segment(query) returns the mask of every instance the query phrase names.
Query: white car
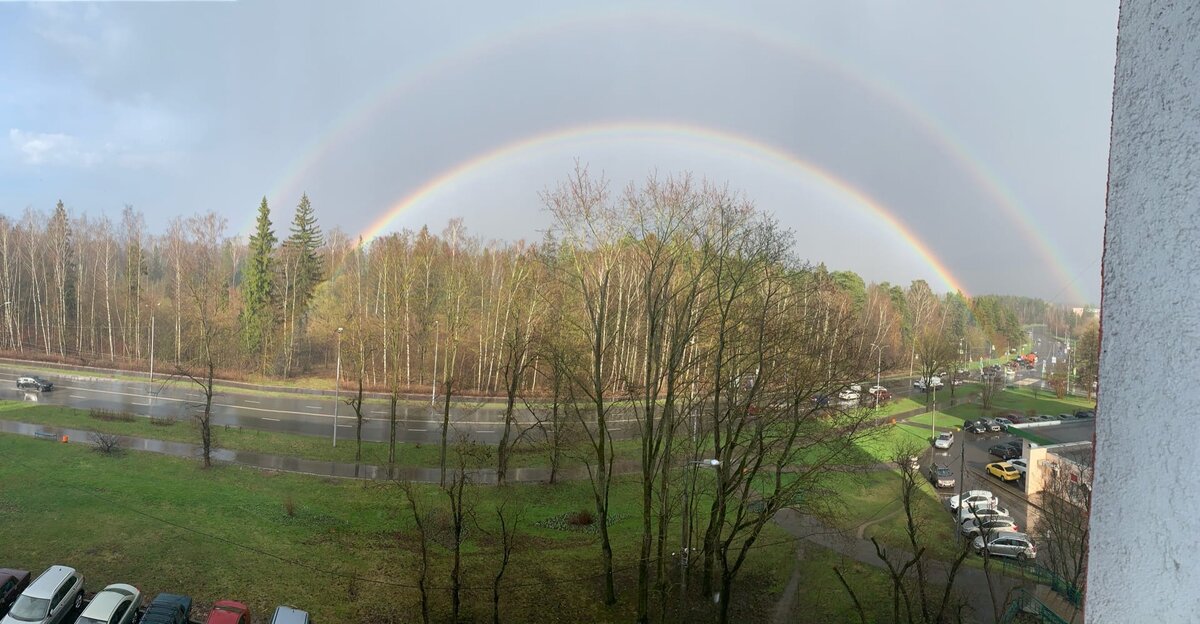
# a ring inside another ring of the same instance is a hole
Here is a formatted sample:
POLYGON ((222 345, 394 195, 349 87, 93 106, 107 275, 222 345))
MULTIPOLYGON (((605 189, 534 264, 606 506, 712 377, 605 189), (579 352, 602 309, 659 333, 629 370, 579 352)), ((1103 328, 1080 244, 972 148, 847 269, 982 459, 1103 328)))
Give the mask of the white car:
POLYGON ((94 596, 74 624, 132 624, 136 616, 141 603, 141 593, 137 588, 126 584, 112 584, 94 596))
POLYGON ((881 392, 886 392, 887 388, 880 385, 875 385, 868 388, 868 393, 874 396, 875 395, 881 392))
POLYGON ((843 401, 857 401, 860 397, 860 393, 855 391, 851 389, 844 389, 839 392, 838 398, 843 401))
POLYGON ((998 532, 983 536, 977 536, 973 542, 973 546, 976 553, 981 555, 986 553, 992 556, 999 556, 1014 557, 1021 561, 1036 558, 1036 548, 1028 535, 1014 532, 998 532))
MULTIPOLYGON (((992 492, 985 490, 970 490, 963 493, 961 500, 965 509, 974 509, 982 507, 993 508, 998 507, 998 499, 992 492)), ((949 498, 949 503, 951 511, 957 511, 960 506, 960 496, 956 495, 949 498)))
POLYGON ((951 432, 942 432, 934 441, 934 447, 940 449, 950 449, 954 442, 954 434, 951 432))
POLYGON ((1027 473, 1027 469, 1028 467, 1026 459, 1012 459, 1007 462, 1014 467, 1024 477, 1027 473))
POLYGON ((982 519, 987 518, 1010 517, 1010 513, 1007 509, 996 506, 987 507, 987 505, 973 508, 963 508, 958 510, 958 521, 960 525, 967 520, 977 518, 982 519))

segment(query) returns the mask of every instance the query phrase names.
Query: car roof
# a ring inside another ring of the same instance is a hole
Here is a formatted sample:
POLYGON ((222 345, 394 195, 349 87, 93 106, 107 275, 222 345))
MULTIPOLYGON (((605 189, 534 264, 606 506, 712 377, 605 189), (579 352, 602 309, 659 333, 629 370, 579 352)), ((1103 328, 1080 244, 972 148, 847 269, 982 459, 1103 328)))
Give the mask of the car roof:
POLYGON ((241 616, 248 613, 248 607, 241 603, 230 600, 223 600, 215 603, 206 620, 207 624, 237 624, 241 616))
POLYGON ((303 624, 308 622, 308 613, 302 610, 286 606, 279 606, 276 609, 271 620, 271 624, 303 624))
POLYGON ((19 579, 27 578, 30 576, 30 572, 23 570, 4 568, 0 568, 0 581, 11 577, 19 579))
POLYGON ((1027 534, 1023 533, 1007 531, 991 533, 991 539, 998 539, 1011 538, 1020 539, 1032 543, 1032 541, 1027 534))
POLYGON ((968 490, 962 493, 963 497, 983 496, 992 497, 995 495, 991 491, 985 490, 968 490))
POLYGON ((24 592, 24 594, 35 598, 50 599, 62 583, 64 579, 77 573, 75 569, 67 566, 55 565, 49 568, 40 575, 24 592))
POLYGON ((136 589, 124 584, 115 584, 107 587, 95 595, 81 615, 97 619, 107 619, 121 602, 137 593, 136 589))

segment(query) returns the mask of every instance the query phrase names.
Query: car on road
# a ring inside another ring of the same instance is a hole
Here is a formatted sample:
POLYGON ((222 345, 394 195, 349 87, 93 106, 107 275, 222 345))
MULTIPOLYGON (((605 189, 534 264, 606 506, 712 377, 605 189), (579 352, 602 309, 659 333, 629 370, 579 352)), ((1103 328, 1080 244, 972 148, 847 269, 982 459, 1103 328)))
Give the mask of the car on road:
POLYGON ((141 591, 133 586, 125 584, 111 584, 95 595, 90 601, 79 618, 75 620, 75 624, 133 624, 141 603, 141 591))
POLYGON ((165 593, 159 593, 147 607, 143 616, 137 624, 188 624, 193 599, 187 596, 165 593))
POLYGON ((275 610, 269 624, 310 624, 309 614, 302 610, 286 606, 279 606, 275 610))
POLYGON ((49 381, 43 378, 36 376, 24 376, 18 378, 16 382, 16 386, 18 390, 42 392, 50 392, 53 388, 53 384, 49 381))
POLYGON ((975 434, 980 434, 987 433, 989 429, 986 423, 982 419, 967 423, 964 427, 965 431, 975 434))
POLYGON ((949 506, 952 511, 957 511, 960 507, 960 499, 962 503, 961 507, 972 510, 982 507, 994 508, 998 506, 998 498, 991 492, 987 490, 968 490, 960 496, 956 495, 949 498, 949 506))
POLYGON ((1091 410, 1079 410, 1074 413, 1075 418, 1080 419, 1095 418, 1095 412, 1091 410))
POLYGON ((843 401, 857 401, 861 397, 860 393, 849 388, 841 390, 838 394, 838 398, 843 401))
POLYGON ((0 624, 66 624, 68 613, 82 606, 84 595, 84 577, 73 568, 61 565, 55 565, 50 567, 29 584, 16 600, 0 624))
POLYGON ((1022 476, 1026 475, 1028 467, 1027 463, 1025 459, 1018 458, 1007 461, 1015 469, 1020 472, 1022 476))
POLYGON ((252 618, 249 608, 245 604, 230 600, 224 600, 215 602, 204 624, 251 624, 252 618))
POLYGON ((950 449, 954 442, 954 434, 951 432, 943 432, 937 436, 933 443, 934 447, 940 449, 950 449))
POLYGON ((1008 462, 994 462, 986 465, 985 469, 988 474, 1007 482, 1019 480, 1023 474, 1019 471, 1008 462))
POLYGON ((887 388, 880 385, 873 385, 867 390, 868 394, 873 395, 877 395, 881 393, 887 393, 890 397, 890 393, 887 388))
POLYGON ((4 568, 0 568, 0 619, 4 616, 21 593, 30 583, 31 575, 28 571, 4 568))
POLYGON ((982 555, 1014 557, 1022 561, 1036 557, 1036 547, 1028 535, 1016 532, 997 532, 978 536, 974 539, 973 546, 976 553, 982 555))
POLYGON ((955 478, 952 471, 947 466, 931 463, 927 472, 928 478, 935 488, 953 488, 956 484, 955 478))
POLYGON ((981 534, 987 535, 1000 531, 1019 532, 1019 527, 1011 518, 1007 517, 975 518, 971 517, 963 521, 960 526, 960 532, 965 536, 969 538, 973 538, 981 534))
POLYGON ((973 509, 965 508, 959 510, 958 517, 959 524, 970 518, 986 519, 1000 517, 1007 518, 1012 516, 1008 509, 997 506, 992 506, 988 507, 978 507, 973 509))
POLYGON ((988 453, 1003 460, 1008 460, 1021 457, 1021 450, 1018 449, 1009 444, 997 444, 992 446, 988 449, 988 453))

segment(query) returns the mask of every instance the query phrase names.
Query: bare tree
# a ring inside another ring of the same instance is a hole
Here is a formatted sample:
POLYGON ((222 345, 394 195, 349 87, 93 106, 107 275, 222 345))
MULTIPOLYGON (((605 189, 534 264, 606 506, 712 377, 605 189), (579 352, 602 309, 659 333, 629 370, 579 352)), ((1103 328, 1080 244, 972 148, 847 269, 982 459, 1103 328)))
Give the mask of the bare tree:
POLYGON ((123 450, 120 436, 116 434, 97 432, 92 432, 89 436, 95 446, 95 450, 106 455, 113 455, 120 454, 123 450))
POLYGON ((500 532, 501 560, 498 568, 493 578, 492 590, 493 624, 500 624, 500 610, 501 584, 505 573, 509 564, 516 541, 517 533, 522 517, 523 509, 512 510, 510 506, 510 499, 506 498, 496 509, 496 513, 500 532))
POLYGON ((399 484, 406 499, 417 530, 420 548, 420 564, 418 569, 417 582, 421 608, 422 624, 429 624, 430 620, 429 598, 427 588, 427 582, 429 567, 429 540, 423 519, 423 512, 418 505, 416 489, 412 483, 406 481, 399 484))
POLYGON ((1085 592, 1091 499, 1092 469, 1089 456, 1078 462, 1063 459, 1043 469, 1044 485, 1041 492, 1032 532, 1040 545, 1038 561, 1056 576, 1054 587, 1065 596, 1073 607, 1070 621, 1075 621, 1079 614, 1085 592))

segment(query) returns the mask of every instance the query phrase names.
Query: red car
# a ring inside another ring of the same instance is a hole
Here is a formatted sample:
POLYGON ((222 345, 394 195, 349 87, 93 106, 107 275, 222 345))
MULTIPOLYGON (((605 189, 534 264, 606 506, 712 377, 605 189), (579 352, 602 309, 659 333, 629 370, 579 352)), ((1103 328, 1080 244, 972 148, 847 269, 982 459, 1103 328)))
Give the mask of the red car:
POLYGON ((0 568, 0 617, 5 616, 13 604, 30 582, 31 578, 30 571, 0 568))
POLYGON ((205 621, 206 624, 250 624, 252 619, 250 612, 247 606, 235 601, 226 600, 216 602, 213 606, 208 617, 205 621))

